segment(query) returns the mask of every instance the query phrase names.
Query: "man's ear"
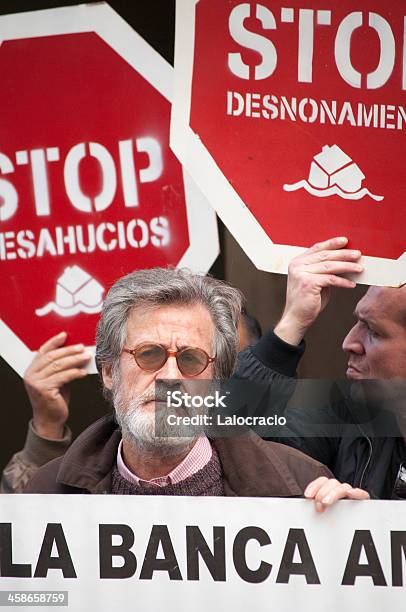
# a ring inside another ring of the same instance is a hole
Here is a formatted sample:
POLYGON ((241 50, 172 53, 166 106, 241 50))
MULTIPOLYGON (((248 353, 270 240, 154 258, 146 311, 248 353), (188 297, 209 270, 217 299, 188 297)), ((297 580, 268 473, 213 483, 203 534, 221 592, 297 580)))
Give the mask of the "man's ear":
POLYGON ((112 378, 112 369, 111 365, 103 365, 102 368, 102 373, 103 383, 104 385, 107 389, 111 390, 113 385, 112 378))

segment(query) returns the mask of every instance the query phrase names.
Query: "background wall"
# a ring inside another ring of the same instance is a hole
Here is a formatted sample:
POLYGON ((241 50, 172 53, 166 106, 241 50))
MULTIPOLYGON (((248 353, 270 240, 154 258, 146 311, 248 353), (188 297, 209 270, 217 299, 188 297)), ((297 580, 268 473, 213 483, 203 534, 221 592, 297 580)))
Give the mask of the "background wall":
MULTIPOLYGON (((227 280, 242 289, 247 297, 249 310, 259 319, 264 330, 275 323, 282 312, 286 282, 286 277, 257 271, 224 226, 220 222, 221 254, 211 271, 216 276, 227 280)), ((331 304, 308 335, 308 347, 300 368, 300 375, 304 377, 343 377, 346 360, 340 349, 345 332, 351 325, 352 313, 356 302, 366 287, 359 287, 351 292, 341 291, 333 292, 331 304)), ((131 2, 111 0, 110 5, 147 40, 169 63, 173 62, 175 0, 139 0, 131 2)), ((31 413, 21 378, 0 358, 0 470, 6 464, 11 455, 23 446, 26 430, 26 425, 31 413)), ((75 436, 97 418, 109 410, 102 397, 98 377, 94 375, 72 384, 71 415, 69 423, 75 436)), ((77 3, 60 1, 2 0, 0 4, 0 15, 17 12, 72 5, 77 3)))

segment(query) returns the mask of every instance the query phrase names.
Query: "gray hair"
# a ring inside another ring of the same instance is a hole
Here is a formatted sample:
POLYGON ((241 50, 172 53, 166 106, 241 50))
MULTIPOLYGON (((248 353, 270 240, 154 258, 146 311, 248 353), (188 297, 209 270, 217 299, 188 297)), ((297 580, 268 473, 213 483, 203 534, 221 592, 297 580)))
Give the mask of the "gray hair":
POLYGON ((162 268, 154 268, 135 271, 119 279, 111 288, 105 298, 96 334, 96 362, 100 374, 103 366, 110 366, 113 374, 117 373, 120 356, 125 345, 127 333, 127 322, 133 308, 153 308, 169 305, 187 305, 199 303, 206 307, 212 319, 215 329, 213 350, 216 358, 214 362, 214 378, 227 378, 233 373, 238 347, 238 335, 237 326, 244 300, 242 293, 237 289, 213 277, 200 275, 186 269, 162 268))

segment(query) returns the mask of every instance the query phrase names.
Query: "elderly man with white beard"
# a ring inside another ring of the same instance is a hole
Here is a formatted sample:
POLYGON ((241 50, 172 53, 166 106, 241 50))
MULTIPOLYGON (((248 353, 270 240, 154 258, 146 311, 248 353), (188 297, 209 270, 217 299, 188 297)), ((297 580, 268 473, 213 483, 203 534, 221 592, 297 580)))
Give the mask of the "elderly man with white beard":
POLYGON ((203 434, 187 437, 155 435, 156 410, 165 410, 164 399, 166 392, 155 386, 158 380, 164 380, 167 389, 187 389, 193 384, 211 385, 211 380, 231 377, 237 355, 238 339, 237 327, 243 301, 240 292, 221 281, 182 270, 156 268, 134 272, 119 280, 110 290, 106 298, 97 331, 96 359, 105 390, 114 404, 116 418, 110 415, 102 418, 82 433, 65 454, 39 469, 25 489, 30 493, 88 493, 241 496, 266 496, 301 497, 308 483, 318 477, 332 475, 326 467, 299 451, 274 442, 265 442, 248 429, 238 435, 209 438, 203 434))

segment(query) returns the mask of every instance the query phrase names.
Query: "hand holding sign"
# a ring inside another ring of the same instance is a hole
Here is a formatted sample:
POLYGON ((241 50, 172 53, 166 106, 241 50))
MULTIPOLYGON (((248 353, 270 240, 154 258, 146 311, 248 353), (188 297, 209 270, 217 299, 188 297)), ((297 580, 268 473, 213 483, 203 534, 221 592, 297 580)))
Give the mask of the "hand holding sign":
POLYGON ((355 282, 341 276, 342 274, 359 273, 364 269, 359 263, 361 255, 360 251, 345 248, 348 242, 346 237, 337 237, 316 244, 292 260, 289 267, 286 301, 284 312, 280 321, 275 328, 275 333, 286 342, 294 345, 299 344, 308 329, 328 303, 330 295, 330 287, 355 288, 355 282))
POLYGON ((316 503, 316 511, 321 512, 338 500, 345 498, 356 500, 366 500, 370 499, 368 492, 359 488, 353 488, 349 483, 341 483, 335 479, 329 479, 325 477, 319 477, 308 485, 304 493, 304 496, 309 499, 314 499, 316 503))
POLYGON ((52 439, 59 439, 63 437, 64 426, 69 416, 69 404, 70 394, 67 384, 72 381, 86 376, 87 372, 85 367, 92 355, 85 351, 83 345, 63 346, 67 337, 66 331, 49 339, 39 350, 24 376, 24 382, 33 410, 33 422, 36 432, 44 437, 52 439))

